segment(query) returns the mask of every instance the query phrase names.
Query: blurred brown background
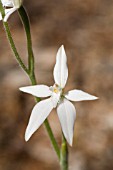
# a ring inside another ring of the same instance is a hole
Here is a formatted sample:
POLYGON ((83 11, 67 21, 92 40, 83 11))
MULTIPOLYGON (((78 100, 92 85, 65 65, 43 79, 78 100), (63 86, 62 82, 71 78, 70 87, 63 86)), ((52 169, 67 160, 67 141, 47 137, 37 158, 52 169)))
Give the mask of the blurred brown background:
MULTIPOLYGON (((75 124, 73 147, 69 149, 70 154, 69 156, 70 170, 113 170, 113 0, 41 0, 35 0, 29 1, 25 0, 24 5, 29 14, 31 24, 33 45, 36 63, 36 72, 38 83, 43 84, 51 85, 54 83, 52 73, 55 62, 55 56, 57 51, 61 44, 64 44, 68 58, 69 76, 67 86, 67 90, 74 88, 80 89, 97 96, 101 99, 97 101, 81 102, 75 103, 77 112, 77 118, 75 124)), ((53 150, 46 132, 43 125, 26 144, 24 140, 24 134, 32 108, 35 104, 32 96, 23 93, 18 90, 18 88, 30 84, 29 80, 20 68, 14 58, 9 46, 1 23, 0 24, 0 95, 0 170, 54 170, 52 169, 59 170, 57 158, 53 150)), ((27 59, 26 42, 22 25, 21 24, 17 12, 9 18, 10 27, 18 50, 26 63, 27 59)), ((56 112, 54 110, 49 117, 50 123, 53 129, 58 142, 61 143, 61 131, 56 112)))

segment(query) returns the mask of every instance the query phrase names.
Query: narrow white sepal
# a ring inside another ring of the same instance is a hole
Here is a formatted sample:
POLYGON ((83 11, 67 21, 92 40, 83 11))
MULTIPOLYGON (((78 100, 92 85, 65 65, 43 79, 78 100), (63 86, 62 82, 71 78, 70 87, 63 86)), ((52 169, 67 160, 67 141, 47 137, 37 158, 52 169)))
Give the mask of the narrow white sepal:
POLYGON ((32 111, 30 118, 25 134, 25 141, 28 141, 29 139, 32 135, 40 126, 45 120, 48 116, 53 108, 52 101, 51 103, 51 98, 44 100, 36 104, 32 111))
POLYGON ((76 116, 76 111, 74 106, 71 102, 66 99, 65 99, 58 105, 57 110, 58 116, 60 121, 63 133, 66 139, 71 146, 72 146, 73 138, 74 128, 74 124, 76 116))
POLYGON ((79 101, 90 100, 94 100, 98 99, 98 97, 91 95, 81 90, 73 90, 69 91, 66 95, 65 93, 65 97, 69 100, 74 101, 79 101))
POLYGON ((19 90, 23 91, 23 92, 31 94, 37 97, 46 97, 50 96, 52 92, 50 91, 48 86, 44 85, 36 85, 32 86, 28 86, 19 88, 19 90))
POLYGON ((8 22, 7 21, 11 14, 15 12, 17 9, 18 8, 12 7, 14 8, 6 9, 5 8, 5 13, 4 22, 8 22))
POLYGON ((67 58, 64 48, 63 44, 59 49, 56 56, 56 63, 54 69, 54 73, 53 71, 55 83, 57 84, 62 88, 64 88, 66 84, 68 76, 67 60, 67 58))

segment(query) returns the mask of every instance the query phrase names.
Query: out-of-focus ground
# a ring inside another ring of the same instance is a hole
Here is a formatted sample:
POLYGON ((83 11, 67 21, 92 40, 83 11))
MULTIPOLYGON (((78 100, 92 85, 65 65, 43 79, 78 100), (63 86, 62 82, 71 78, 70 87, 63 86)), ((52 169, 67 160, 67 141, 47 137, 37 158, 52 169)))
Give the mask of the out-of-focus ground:
MULTIPOLYGON (((54 83, 52 73, 55 62, 55 56, 57 51, 61 44, 64 44, 68 58, 69 76, 67 86, 67 90, 75 88, 83 90, 99 97, 99 101, 88 101, 75 103, 77 112, 77 116, 75 124, 73 147, 69 147, 70 156, 69 158, 70 170, 113 170, 113 1, 111 0, 58 0, 48 0, 29 1, 25 0, 24 5, 29 14, 31 24, 33 45, 36 63, 36 70, 37 80, 39 84, 44 84, 51 85, 54 83)), ((35 104, 32 96, 23 93, 18 90, 19 87, 30 85, 28 79, 16 62, 9 47, 3 30, 2 23, 0 23, 0 170, 54 170, 52 169, 59 170, 57 158, 53 150, 46 132, 43 125, 26 144, 24 140, 24 134, 31 111, 35 104)), ((9 20, 11 31, 19 51, 25 62, 27 62, 27 58, 26 43, 23 29, 18 16, 16 13, 11 16, 9 20)), ((53 111, 49 117, 50 123, 54 131, 56 137, 59 144, 61 143, 61 131, 59 122, 55 111, 53 111)))

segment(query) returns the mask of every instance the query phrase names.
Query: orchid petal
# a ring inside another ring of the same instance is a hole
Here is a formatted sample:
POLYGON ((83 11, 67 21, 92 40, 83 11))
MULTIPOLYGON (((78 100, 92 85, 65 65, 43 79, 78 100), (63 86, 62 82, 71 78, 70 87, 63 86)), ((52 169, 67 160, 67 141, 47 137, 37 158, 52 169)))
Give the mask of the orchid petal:
POLYGON ((25 139, 27 142, 32 135, 40 126, 45 120, 48 116, 53 108, 53 104, 52 103, 51 98, 44 100, 36 104, 32 111, 30 118, 25 134, 25 139))
POLYGON ((94 100, 99 99, 97 97, 89 94, 81 90, 73 90, 69 91, 66 95, 65 93, 65 97, 69 100, 74 101, 79 101, 90 100, 94 100))
POLYGON ((23 91, 23 92, 31 94, 37 97, 46 97, 50 96, 52 92, 50 91, 48 86, 44 85, 36 85, 32 86, 28 86, 19 88, 19 90, 23 91))
POLYGON ((12 0, 1 0, 1 1, 3 5, 3 6, 12 7, 13 7, 12 0))
POLYGON ((64 48, 63 44, 59 49, 56 56, 56 63, 54 69, 54 74, 53 72, 54 76, 54 79, 56 84, 57 84, 62 88, 64 88, 66 84, 68 76, 67 60, 67 58, 64 48))
POLYGON ((12 7, 14 8, 6 9, 5 8, 5 13, 4 22, 8 22, 7 21, 11 14, 15 12, 17 9, 18 8, 12 7))
POLYGON ((72 146, 73 136, 74 128, 74 124, 76 116, 76 111, 74 105, 69 101, 65 99, 58 105, 57 110, 58 116, 60 121, 63 133, 66 139, 71 146, 72 146))

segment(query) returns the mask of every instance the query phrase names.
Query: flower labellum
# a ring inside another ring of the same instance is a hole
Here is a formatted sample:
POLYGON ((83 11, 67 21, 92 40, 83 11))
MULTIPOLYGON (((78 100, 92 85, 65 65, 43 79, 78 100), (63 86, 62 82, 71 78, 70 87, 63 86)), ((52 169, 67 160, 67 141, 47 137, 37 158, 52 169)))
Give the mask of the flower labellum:
MULTIPOLYGON (((3 6, 5 10, 5 16, 3 20, 5 21, 3 22, 6 22, 12 13, 16 11, 18 9, 19 9, 22 4, 22 0, 1 0, 3 6)), ((2 20, 2 16, 0 12, 0 20, 2 20)))
POLYGON ((57 112, 60 122, 63 133, 68 143, 72 146, 73 136, 74 130, 74 126, 76 115, 76 111, 74 105, 69 101, 76 101, 91 100, 95 100, 98 98, 80 90, 72 90, 66 93, 64 93, 64 89, 67 81, 68 75, 67 59, 66 55, 63 44, 59 49, 56 56, 56 62, 53 73, 54 77, 55 84, 53 86, 49 87, 45 85, 38 85, 23 87, 20 88, 21 91, 31 94, 37 97, 48 97, 50 98, 41 101, 35 105, 32 111, 27 128, 25 134, 25 139, 27 142, 32 135, 40 126, 45 120, 48 116, 52 110, 52 109, 57 107, 57 112))

